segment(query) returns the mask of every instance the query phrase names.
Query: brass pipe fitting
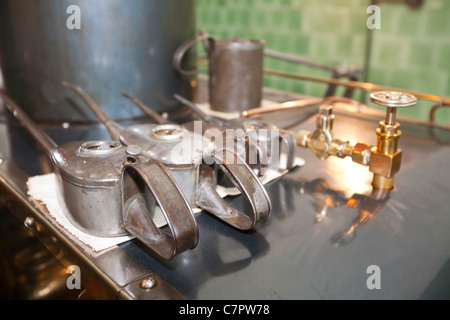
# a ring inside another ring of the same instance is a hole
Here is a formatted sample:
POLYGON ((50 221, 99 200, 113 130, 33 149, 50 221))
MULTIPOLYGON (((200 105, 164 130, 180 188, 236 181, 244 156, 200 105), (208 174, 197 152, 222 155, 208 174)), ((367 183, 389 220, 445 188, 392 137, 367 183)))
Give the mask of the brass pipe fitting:
POLYGON ((372 148, 370 156, 370 161, 369 170, 374 173, 374 177, 372 185, 376 189, 389 190, 393 189, 394 176, 400 169, 402 154, 402 150, 398 148, 398 142, 401 135, 400 126, 399 124, 393 125, 386 125, 385 121, 381 121, 376 131, 377 135, 377 146, 372 148))
POLYGON ((362 143, 358 143, 351 147, 351 150, 349 154, 349 155, 352 159, 353 162, 366 166, 368 166, 370 162, 370 156, 372 147, 373 146, 362 143))
POLYGON ((333 107, 328 105, 322 105, 320 108, 316 123, 316 130, 312 132, 304 130, 300 131, 295 134, 298 146, 305 148, 309 148, 318 158, 322 160, 326 159, 330 156, 335 156, 340 158, 351 157, 353 161, 362 165, 368 165, 371 146, 363 143, 358 143, 354 146, 350 144, 348 140, 335 139, 332 131, 335 118, 333 111, 333 107))

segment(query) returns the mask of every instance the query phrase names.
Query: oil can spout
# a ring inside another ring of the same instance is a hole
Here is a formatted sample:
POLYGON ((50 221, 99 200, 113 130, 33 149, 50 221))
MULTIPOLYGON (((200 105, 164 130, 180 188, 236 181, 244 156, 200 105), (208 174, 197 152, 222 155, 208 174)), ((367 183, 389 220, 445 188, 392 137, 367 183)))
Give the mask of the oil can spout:
POLYGON ((123 96, 127 98, 131 101, 142 111, 157 123, 160 124, 171 124, 172 122, 164 118, 156 112, 151 109, 135 97, 131 95, 126 93, 122 93, 122 97, 123 96))
POLYGON ((86 104, 106 127, 112 139, 118 141, 120 140, 120 134, 124 128, 114 121, 105 113, 101 109, 93 99, 80 87, 67 82, 63 82, 62 84, 76 93, 86 104))
POLYGON ((6 92, 0 89, 0 96, 4 104, 7 108, 14 116, 26 129, 37 142, 44 150, 49 157, 51 157, 52 152, 57 148, 57 144, 40 128, 36 124, 6 93, 6 92))

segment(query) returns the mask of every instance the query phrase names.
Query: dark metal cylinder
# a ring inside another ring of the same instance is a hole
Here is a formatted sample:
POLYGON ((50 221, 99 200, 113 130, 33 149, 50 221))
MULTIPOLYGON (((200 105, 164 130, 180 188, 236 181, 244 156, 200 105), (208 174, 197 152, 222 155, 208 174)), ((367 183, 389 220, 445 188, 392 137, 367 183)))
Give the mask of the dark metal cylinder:
MULTIPOLYGON (((74 93, 61 85, 64 80, 84 88, 109 116, 116 118, 124 118, 141 115, 141 111, 120 95, 123 91, 138 97, 156 111, 169 110, 179 105, 172 95, 176 93, 191 96, 190 78, 183 77, 172 68, 172 56, 178 45, 195 36, 195 2, 191 0, 128 0, 29 0, 25 1, 1 0, 0 5, 0 59, 6 92, 32 117, 38 119, 95 119, 95 115, 75 97, 74 93), (79 22, 79 29, 72 27, 75 20, 79 22), (73 4, 79 8, 79 12, 71 11, 73 4)), ((183 60, 191 68, 195 67, 195 51, 183 60)))
POLYGON ((264 42, 258 41, 242 39, 222 39, 208 38, 209 76, 209 96, 210 106, 212 110, 224 112, 240 112, 250 109, 260 107, 262 96, 264 42))

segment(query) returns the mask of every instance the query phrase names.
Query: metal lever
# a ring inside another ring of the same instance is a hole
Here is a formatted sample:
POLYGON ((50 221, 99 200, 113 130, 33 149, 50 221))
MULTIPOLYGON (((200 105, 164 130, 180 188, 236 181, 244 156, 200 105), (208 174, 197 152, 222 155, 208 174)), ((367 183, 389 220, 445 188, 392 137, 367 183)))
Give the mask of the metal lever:
POLYGON ((157 254, 168 261, 179 253, 195 248, 198 242, 199 233, 197 224, 189 204, 178 187, 170 173, 159 161, 151 160, 141 163, 131 164, 124 167, 122 175, 123 219, 124 227, 157 254), (171 234, 169 234, 156 227, 154 220, 156 206, 149 207, 149 203, 153 202, 153 198, 161 210, 171 234))

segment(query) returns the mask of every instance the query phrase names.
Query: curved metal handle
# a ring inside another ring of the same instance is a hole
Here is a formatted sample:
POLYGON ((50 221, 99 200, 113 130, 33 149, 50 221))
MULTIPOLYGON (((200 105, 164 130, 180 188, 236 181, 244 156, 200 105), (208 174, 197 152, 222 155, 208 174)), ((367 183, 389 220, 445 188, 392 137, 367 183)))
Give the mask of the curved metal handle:
POLYGON ((215 162, 224 173, 229 177, 233 184, 237 187, 250 203, 252 210, 251 216, 245 214, 229 206, 221 196, 216 191, 214 180, 214 169, 208 165, 202 165, 200 171, 200 180, 197 200, 195 204, 214 215, 218 218, 240 230, 248 230, 254 227, 259 223, 265 222, 270 216, 272 208, 270 199, 262 183, 248 165, 234 154, 226 150, 222 150, 213 156, 215 162))
POLYGON ((157 254, 166 260, 170 260, 179 253, 195 248, 198 242, 198 227, 191 208, 189 204, 178 187, 170 173, 159 161, 151 160, 147 162, 125 165, 122 174, 123 220, 124 227, 157 254), (166 233, 155 224, 158 214, 157 210, 160 210, 160 218, 165 220, 171 234, 166 233))
POLYGON ((209 35, 205 33, 201 33, 201 34, 194 38, 189 40, 184 43, 179 47, 177 49, 174 54, 173 59, 173 67, 179 72, 183 75, 188 76, 192 76, 197 74, 199 70, 192 70, 188 71, 183 69, 181 65, 182 64, 182 60, 187 51, 198 42, 201 41, 206 40, 209 36, 209 35))

